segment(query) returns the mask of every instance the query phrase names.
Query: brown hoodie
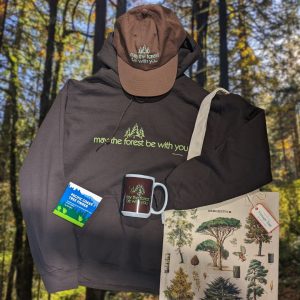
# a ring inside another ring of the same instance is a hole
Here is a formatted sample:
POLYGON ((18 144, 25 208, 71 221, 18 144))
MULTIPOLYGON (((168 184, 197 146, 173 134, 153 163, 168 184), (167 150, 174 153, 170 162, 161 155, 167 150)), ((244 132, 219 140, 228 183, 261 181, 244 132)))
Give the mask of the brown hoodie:
MULTIPOLYGON (((74 288, 80 285, 100 289, 159 293, 159 288, 163 232, 163 226, 160 215, 152 215, 147 219, 124 217, 119 213, 123 176, 127 173, 138 173, 153 176, 159 181, 167 185, 169 196, 168 209, 188 209, 218 202, 252 191, 271 181, 270 161, 264 111, 250 104, 237 94, 216 95, 213 99, 201 156, 186 160, 188 148, 200 104, 208 92, 183 73, 200 57, 200 48, 189 35, 179 50, 179 63, 176 81, 172 89, 164 95, 152 97, 135 97, 126 93, 121 87, 116 66, 116 53, 112 43, 112 33, 110 33, 98 55, 102 68, 93 75, 80 81, 71 79, 64 85, 38 131, 20 171, 21 205, 34 262, 49 293, 74 288), (66 186, 71 181, 102 197, 101 203, 82 229, 52 213, 66 186), (135 135, 136 130, 142 131, 143 135, 135 135)), ((156 193, 155 201, 157 210, 162 206, 161 194, 156 193)))

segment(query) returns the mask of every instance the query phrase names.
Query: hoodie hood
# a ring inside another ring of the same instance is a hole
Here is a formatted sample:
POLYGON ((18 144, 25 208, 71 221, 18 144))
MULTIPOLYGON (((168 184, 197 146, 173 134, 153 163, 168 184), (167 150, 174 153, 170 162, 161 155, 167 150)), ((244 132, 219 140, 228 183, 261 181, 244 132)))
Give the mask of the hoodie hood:
MULTIPOLYGON (((105 40, 103 45, 101 49, 97 54, 97 58, 100 62, 101 66, 99 70, 92 75, 83 79, 83 81, 92 82, 101 82, 108 85, 113 87, 122 89, 125 95, 129 98, 129 102, 125 108, 122 112, 113 132, 112 131, 111 137, 108 141, 101 145, 95 150, 97 151, 106 144, 110 144, 111 139, 114 137, 126 112, 132 103, 134 101, 141 102, 145 102, 158 101, 164 97, 171 91, 169 91, 162 95, 150 97, 135 96, 130 94, 123 89, 119 79, 117 64, 117 53, 113 43, 113 36, 114 32, 110 32, 105 40)), ((199 58, 200 54, 200 47, 190 35, 186 31, 186 38, 182 44, 179 50, 178 55, 178 65, 176 79, 174 85, 175 85, 178 78, 184 75, 185 70, 195 62, 199 58)))
MULTIPOLYGON (((118 74, 117 63, 117 53, 115 48, 113 44, 113 36, 114 32, 110 32, 105 40, 103 45, 101 49, 98 53, 97 58, 100 62, 101 66, 99 70, 92 75, 85 78, 84 81, 93 82, 105 82, 105 83, 115 87, 122 88, 119 78, 118 74)), ((190 35, 188 32, 186 38, 180 48, 178 54, 178 65, 176 79, 183 75, 183 74, 200 56, 200 47, 190 35)), ((152 97, 134 97, 137 98, 150 98, 161 97, 159 96, 152 97)))

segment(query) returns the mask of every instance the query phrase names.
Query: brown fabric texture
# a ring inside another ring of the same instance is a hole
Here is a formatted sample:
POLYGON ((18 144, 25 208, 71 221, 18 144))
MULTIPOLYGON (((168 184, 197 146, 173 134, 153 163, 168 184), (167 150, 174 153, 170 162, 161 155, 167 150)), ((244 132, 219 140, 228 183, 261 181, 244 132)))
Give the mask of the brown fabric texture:
POLYGON ((114 37, 113 41, 117 54, 118 71, 121 83, 123 87, 127 92, 137 96, 155 96, 163 94, 169 91, 173 86, 176 76, 178 60, 178 51, 186 37, 186 32, 175 13, 169 9, 161 5, 155 4, 148 4, 135 7, 119 17, 116 21, 114 28, 114 37))

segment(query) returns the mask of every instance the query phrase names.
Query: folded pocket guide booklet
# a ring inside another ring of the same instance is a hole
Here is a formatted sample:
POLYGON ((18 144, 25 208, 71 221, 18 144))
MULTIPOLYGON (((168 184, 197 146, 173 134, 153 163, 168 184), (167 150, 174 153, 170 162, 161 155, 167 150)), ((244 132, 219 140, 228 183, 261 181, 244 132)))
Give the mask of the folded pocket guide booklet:
POLYGON ((64 192, 57 205, 53 211, 53 213, 60 217, 81 227, 83 227, 87 221, 91 216, 98 206, 102 199, 103 198, 79 186, 70 181, 64 192))

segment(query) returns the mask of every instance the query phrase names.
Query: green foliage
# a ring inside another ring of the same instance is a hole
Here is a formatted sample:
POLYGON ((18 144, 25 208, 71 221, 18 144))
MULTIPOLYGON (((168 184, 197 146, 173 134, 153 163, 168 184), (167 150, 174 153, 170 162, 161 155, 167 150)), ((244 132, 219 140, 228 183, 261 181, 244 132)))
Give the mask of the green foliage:
POLYGON ((154 298, 150 293, 129 292, 119 292, 114 295, 110 295, 110 292, 106 292, 109 296, 104 299, 111 300, 153 300, 157 299, 158 300, 158 298, 154 298))
POLYGON ((187 275, 181 267, 175 273, 175 278, 171 280, 171 285, 167 287, 167 288, 164 292, 164 293, 168 300, 192 300, 195 293, 191 290, 192 282, 188 282, 188 273, 187 275))
POLYGON ((268 281, 264 278, 267 276, 268 270, 263 266, 261 262, 255 259, 254 259, 250 262, 249 266, 245 280, 250 281, 250 282, 247 287, 247 299, 249 300, 256 299, 264 294, 264 289, 262 285, 262 284, 266 285, 268 281))
POLYGON ((284 286, 290 290, 295 291, 295 295, 296 294, 300 295, 300 237, 296 240, 292 242, 285 239, 280 239, 280 247, 279 251, 280 253, 279 268, 280 290, 281 292, 284 286))
MULTIPOLYGON (((241 226, 240 220, 233 218, 218 217, 212 220, 204 222, 200 225, 196 231, 203 234, 209 235, 215 238, 216 240, 217 251, 219 252, 217 258, 219 262, 218 266, 221 271, 222 269, 222 257, 226 258, 229 256, 229 252, 223 248, 224 241, 231 235, 232 235, 234 231, 240 228, 241 226)), ((214 266, 217 266, 216 257, 215 255, 211 255, 213 260, 214 266)), ((209 244, 207 245, 212 246, 212 242, 206 242, 209 244)), ((200 248, 205 246, 201 244, 200 248)))
POLYGON ((177 219, 177 221, 170 221, 168 226, 174 229, 168 232, 168 240, 173 246, 180 247, 180 248, 186 245, 190 246, 192 242, 192 236, 191 231, 194 225, 185 220, 177 219))
POLYGON ((241 226, 240 220, 238 220, 234 218, 219 217, 212 220, 204 222, 198 227, 197 232, 203 233, 204 232, 210 230, 216 229, 217 228, 219 230, 232 230, 240 228, 241 226))
POLYGON ((286 239, 292 242, 296 240, 299 235, 300 237, 300 179, 289 182, 278 184, 272 184, 268 185, 268 190, 280 193, 280 234, 281 238, 286 239))
POLYGON ((177 247, 177 250, 181 257, 181 262, 183 262, 183 258, 181 248, 184 246, 191 246, 191 245, 193 238, 192 233, 192 229, 195 225, 189 222, 189 221, 185 219, 186 215, 186 212, 181 211, 183 212, 173 212, 173 217, 167 218, 166 218, 165 222, 166 226, 170 229, 168 233, 167 238, 168 242, 175 247, 177 247))
MULTIPOLYGON (((196 251, 204 251, 209 253, 212 259, 214 267, 215 266, 217 266, 217 262, 219 254, 219 248, 216 242, 210 239, 202 242, 196 246, 196 251)), ((227 259, 229 255, 229 253, 222 245, 221 250, 221 252, 222 258, 227 259)))
POLYGON ((258 257, 262 255, 262 244, 265 243, 270 243, 272 238, 272 237, 262 226, 251 213, 246 219, 246 223, 245 227, 248 231, 246 233, 246 238, 244 239, 245 243, 252 244, 250 243, 255 243, 259 245, 258 253, 258 257))
POLYGON ((210 239, 208 240, 206 240, 202 242, 196 246, 196 251, 203 251, 212 252, 216 252, 218 249, 216 242, 210 239))
POLYGON ((234 284, 230 282, 230 278, 226 279, 222 277, 219 277, 212 281, 212 282, 208 283, 208 287, 204 290, 205 297, 200 300, 214 300, 218 299, 219 300, 239 300, 243 298, 239 297, 240 293, 240 289, 234 284))

